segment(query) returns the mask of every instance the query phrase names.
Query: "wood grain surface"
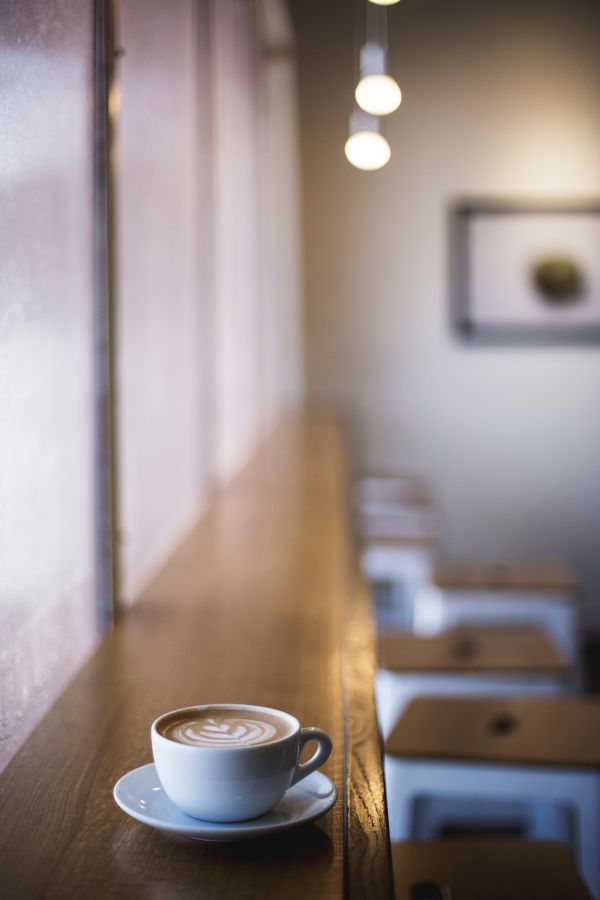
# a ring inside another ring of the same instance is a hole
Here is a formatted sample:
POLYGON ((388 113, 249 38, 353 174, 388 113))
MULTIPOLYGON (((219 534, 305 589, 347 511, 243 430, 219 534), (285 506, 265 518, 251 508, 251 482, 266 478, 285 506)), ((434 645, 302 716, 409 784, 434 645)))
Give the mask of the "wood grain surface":
POLYGON ((432 697, 417 699, 410 703, 386 742, 385 753, 402 757, 473 761, 576 768, 600 769, 600 699, 591 697, 522 698, 432 697))
POLYGON ((385 898, 393 896, 384 782, 381 768, 382 746, 375 710, 373 688, 376 669, 375 633, 369 595, 359 578, 354 603, 350 612, 347 629, 345 666, 346 708, 348 712, 348 750, 346 779, 347 801, 347 838, 346 871, 347 895, 350 900, 368 898, 385 898))
POLYGON ((407 673, 443 673, 466 674, 472 673, 545 675, 550 674, 560 677, 566 677, 569 671, 568 661, 560 654, 543 630, 533 627, 460 627, 429 638, 407 633, 383 633, 379 645, 379 665, 386 670, 407 673))
MULTIPOLYGON (((354 578, 348 537, 347 488, 340 434, 330 421, 314 421, 283 426, 213 506, 130 613, 124 616, 0 778, 0 824, 1 892, 5 897, 216 898, 340 898, 350 886, 343 884, 347 847, 355 844, 355 827, 361 828, 364 786, 381 785, 381 761, 372 744, 372 708, 368 701, 353 719, 351 735, 364 734, 361 718, 369 719, 364 742, 365 778, 345 792, 345 714, 342 675, 345 630, 354 578), (173 708, 205 702, 248 702, 289 710, 305 725, 319 725, 331 735, 335 748, 324 770, 336 782, 340 798, 334 808, 317 822, 272 838, 227 845, 206 844, 164 835, 127 817, 112 801, 113 785, 122 774, 151 760, 149 725, 158 714, 173 708), (349 799, 348 830, 344 832, 344 794, 349 799)), ((380 811, 371 818, 371 840, 386 858, 385 818, 380 811)), ((364 800, 367 805, 382 802, 379 788, 364 800)), ((360 865, 346 871, 359 878, 360 865)), ((383 880, 378 896, 389 896, 383 880)))
POLYGON ((427 883, 448 888, 450 893, 439 893, 440 900, 450 896, 452 900, 592 900, 578 875, 569 850, 563 845, 547 841, 504 840, 447 840, 435 842, 409 842, 392 844, 392 851, 397 900, 412 900, 416 897, 436 898, 432 890, 415 892, 415 885, 427 883))

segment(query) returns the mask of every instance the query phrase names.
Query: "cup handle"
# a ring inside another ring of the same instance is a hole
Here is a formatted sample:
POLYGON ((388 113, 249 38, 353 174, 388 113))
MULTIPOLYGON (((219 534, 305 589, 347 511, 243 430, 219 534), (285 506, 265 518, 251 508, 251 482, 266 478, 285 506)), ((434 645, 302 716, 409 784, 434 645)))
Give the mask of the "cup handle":
POLYGON ((318 746, 314 754, 304 763, 298 763, 292 779, 291 785, 294 785, 320 767, 328 758, 332 749, 332 743, 328 735, 320 729, 315 727, 301 728, 299 744, 299 757, 306 744, 312 741, 316 741, 318 746))

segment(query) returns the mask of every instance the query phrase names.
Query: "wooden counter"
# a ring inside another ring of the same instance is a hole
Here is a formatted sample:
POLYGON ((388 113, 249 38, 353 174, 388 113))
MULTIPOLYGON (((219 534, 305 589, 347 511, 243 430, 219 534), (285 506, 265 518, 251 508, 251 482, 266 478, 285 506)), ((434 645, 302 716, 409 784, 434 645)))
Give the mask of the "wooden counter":
POLYGON ((283 426, 214 505, 131 612, 123 618, 0 777, 0 867, 2 892, 5 897, 125 897, 287 898, 391 897, 392 881, 380 753, 373 701, 374 642, 366 597, 358 582, 348 530, 348 491, 340 434, 329 421, 310 421, 283 426), (290 710, 305 725, 319 725, 331 734, 335 749, 325 769, 339 789, 337 806, 316 823, 270 838, 228 845, 205 844, 166 836, 128 818, 114 803, 111 789, 120 775, 151 760, 149 725, 157 714, 173 708, 205 702, 248 702, 290 710))

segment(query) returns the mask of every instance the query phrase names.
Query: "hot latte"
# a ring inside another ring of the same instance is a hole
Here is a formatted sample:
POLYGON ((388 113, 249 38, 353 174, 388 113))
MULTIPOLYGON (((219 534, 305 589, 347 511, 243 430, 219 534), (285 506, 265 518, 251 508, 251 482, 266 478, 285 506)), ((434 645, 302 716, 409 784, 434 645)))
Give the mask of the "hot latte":
POLYGON ((176 742, 205 748, 238 748, 269 743, 288 736, 295 730, 288 718, 272 714, 266 710, 257 710, 242 706, 238 707, 209 706, 201 709, 175 713, 170 717, 166 717, 158 724, 157 729, 162 736, 176 742))
POLYGON ((279 802, 291 785, 310 775, 326 761, 331 751, 331 742, 328 736, 318 728, 301 728, 299 721, 290 714, 273 708, 236 703, 232 704, 210 704, 173 710, 157 718, 151 726, 151 739, 155 766, 162 788, 169 799, 186 814, 199 819, 217 822, 235 822, 249 820, 265 814, 279 802), (306 762, 298 762, 303 746, 314 741, 318 748, 306 762))

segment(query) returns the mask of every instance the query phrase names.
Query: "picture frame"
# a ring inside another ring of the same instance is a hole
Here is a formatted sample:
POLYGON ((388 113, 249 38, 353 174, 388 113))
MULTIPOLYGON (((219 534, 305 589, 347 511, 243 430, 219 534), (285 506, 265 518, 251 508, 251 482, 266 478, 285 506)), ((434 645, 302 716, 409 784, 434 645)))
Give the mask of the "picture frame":
POLYGON ((451 322, 455 331, 465 341, 494 344, 594 344, 600 342, 600 199, 580 200, 536 198, 522 199, 489 198, 485 199, 463 199, 454 203, 450 211, 451 322))

